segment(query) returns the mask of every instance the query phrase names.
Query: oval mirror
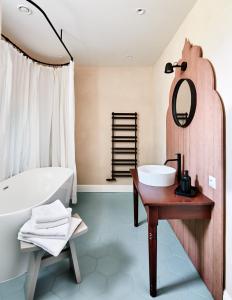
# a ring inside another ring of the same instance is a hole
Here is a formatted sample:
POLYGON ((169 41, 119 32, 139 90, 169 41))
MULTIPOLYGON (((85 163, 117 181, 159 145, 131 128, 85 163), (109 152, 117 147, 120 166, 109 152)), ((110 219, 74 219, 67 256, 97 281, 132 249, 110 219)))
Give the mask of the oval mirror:
POLYGON ((174 120, 177 126, 184 127, 186 127, 190 124, 193 119, 195 113, 196 107, 196 89, 194 84, 192 80, 188 79, 180 79, 175 86, 172 98, 172 112, 174 120))

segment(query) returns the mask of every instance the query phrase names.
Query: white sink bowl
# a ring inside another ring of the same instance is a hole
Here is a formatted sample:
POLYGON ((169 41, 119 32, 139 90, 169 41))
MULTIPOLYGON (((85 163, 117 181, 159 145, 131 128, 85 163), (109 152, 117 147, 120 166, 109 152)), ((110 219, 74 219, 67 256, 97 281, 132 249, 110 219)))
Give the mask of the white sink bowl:
POLYGON ((160 187, 165 187, 173 185, 175 181, 176 169, 163 165, 145 165, 137 168, 139 181, 144 184, 146 185, 160 187))

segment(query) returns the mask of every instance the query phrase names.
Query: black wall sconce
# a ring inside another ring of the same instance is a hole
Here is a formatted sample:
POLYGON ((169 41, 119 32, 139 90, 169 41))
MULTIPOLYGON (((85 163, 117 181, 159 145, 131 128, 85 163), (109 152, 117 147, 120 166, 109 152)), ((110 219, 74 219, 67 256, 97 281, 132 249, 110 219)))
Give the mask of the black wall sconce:
POLYGON ((182 62, 181 65, 176 64, 178 63, 171 64, 173 63, 168 62, 165 67, 165 73, 167 74, 172 73, 174 72, 174 68, 181 68, 181 71, 185 71, 187 68, 187 62, 182 62))

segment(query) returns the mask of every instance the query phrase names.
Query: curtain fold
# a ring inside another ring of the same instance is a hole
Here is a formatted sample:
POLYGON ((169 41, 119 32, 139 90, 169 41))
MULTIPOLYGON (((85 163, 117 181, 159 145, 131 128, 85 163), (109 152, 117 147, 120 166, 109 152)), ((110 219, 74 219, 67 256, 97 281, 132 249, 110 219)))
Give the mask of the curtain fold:
POLYGON ((58 67, 53 67, 40 65, 27 58, 20 53, 11 45, 1 39, 0 66, 0 138, 1 142, 0 153, 0 181, 24 171, 33 168, 53 166, 56 167, 65 167, 73 169, 74 175, 72 199, 73 203, 76 203, 76 173, 75 150, 75 106, 74 83, 74 64, 72 61, 68 66, 58 67))

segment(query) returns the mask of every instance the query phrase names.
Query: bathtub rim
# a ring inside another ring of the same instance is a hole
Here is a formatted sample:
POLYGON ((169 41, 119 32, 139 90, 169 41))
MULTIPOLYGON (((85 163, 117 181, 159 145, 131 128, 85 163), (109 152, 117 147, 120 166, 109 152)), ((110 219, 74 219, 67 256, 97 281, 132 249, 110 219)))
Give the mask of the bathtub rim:
MULTIPOLYGON (((45 202, 47 202, 57 190, 55 191, 52 192, 54 193, 49 194, 45 199, 40 202, 36 204, 31 206, 24 209, 17 210, 10 213, 4 213, 0 214, 0 218, 3 217, 11 216, 13 215, 22 213, 28 210, 34 209, 33 208, 38 206, 45 202)), ((74 172, 71 168, 59 167, 44 167, 40 168, 35 168, 26 170, 20 173, 6 179, 5 180, 7 180, 19 175, 23 173, 38 169, 50 169, 54 168, 59 169, 66 169, 71 171, 72 172, 70 176, 65 179, 61 184, 60 187, 64 185, 73 175, 74 177, 74 172)), ((4 181, 4 180, 2 181, 3 183, 4 181)))
POLYGON ((23 279, 27 280, 26 279, 27 274, 26 276, 27 272, 26 270, 25 272, 23 272, 13 277, 3 281, 0 281, 0 285, 3 284, 4 284, 13 280, 17 280, 21 277, 26 277, 23 279))

